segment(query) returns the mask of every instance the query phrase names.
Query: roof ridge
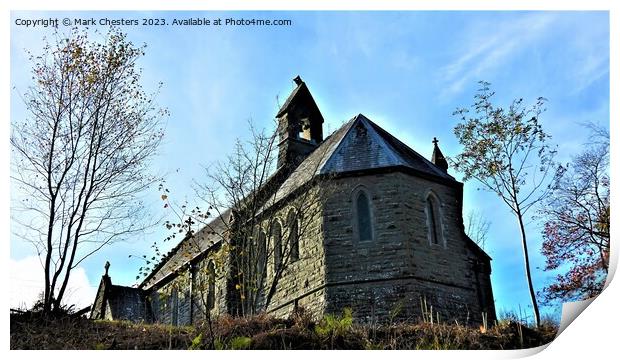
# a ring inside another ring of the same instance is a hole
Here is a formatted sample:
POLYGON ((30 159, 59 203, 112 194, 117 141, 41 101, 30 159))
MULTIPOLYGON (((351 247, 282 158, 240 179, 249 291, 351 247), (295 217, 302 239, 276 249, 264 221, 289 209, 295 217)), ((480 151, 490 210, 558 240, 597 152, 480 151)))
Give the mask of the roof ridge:
POLYGON ((353 124, 357 118, 357 116, 351 119, 334 131, 296 167, 275 191, 272 197, 268 198, 265 202, 266 205, 259 211, 259 213, 275 205, 298 187, 313 179, 315 175, 320 175, 324 167, 331 157, 337 150, 343 138, 345 138, 353 124), (315 161, 317 162, 313 168, 307 169, 315 161))
POLYGON ((377 128, 375 128, 379 126, 366 117, 364 115, 360 114, 363 118, 362 117, 362 121, 367 122, 365 126, 375 133, 381 142, 383 146, 388 148, 392 152, 388 154, 395 164, 396 165, 407 165, 406 161, 403 161, 402 157, 398 157, 394 156, 394 153, 397 154, 399 153, 398 149, 394 148, 390 143, 385 137, 377 128))
MULTIPOLYGON (((337 153, 342 145, 342 140, 346 138, 350 131, 354 128, 354 124, 362 120, 360 117, 365 118, 365 116, 360 113, 352 118, 336 130, 329 136, 334 135, 341 130, 343 130, 348 127, 348 128, 342 135, 335 146, 333 150, 329 156, 324 158, 319 165, 315 174, 322 174, 324 169, 332 158, 333 154, 337 153)), ((319 146, 315 151, 321 147, 319 146)))
MULTIPOLYGON (((423 160, 423 162, 434 170, 439 171, 441 175, 447 175, 452 178, 452 176, 444 172, 436 165, 429 160, 424 156, 419 153, 405 143, 371 120, 367 119, 371 126, 375 128, 375 130, 381 133, 382 137, 389 137, 389 140, 396 142, 399 146, 403 146, 406 150, 410 152, 414 155, 423 160)), ((394 148, 390 142, 391 141, 387 141, 391 148, 400 153, 402 152, 398 149, 394 148)))

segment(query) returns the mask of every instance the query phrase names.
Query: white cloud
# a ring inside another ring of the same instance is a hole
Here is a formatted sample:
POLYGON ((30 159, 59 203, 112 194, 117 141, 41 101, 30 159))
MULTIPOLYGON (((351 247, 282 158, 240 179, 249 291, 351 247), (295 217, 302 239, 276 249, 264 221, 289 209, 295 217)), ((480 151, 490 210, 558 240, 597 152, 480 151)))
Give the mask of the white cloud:
POLYGON ((442 96, 449 96, 460 92, 466 84, 479 80, 481 75, 502 65, 513 54, 544 35, 546 30, 554 22, 556 15, 548 13, 537 13, 525 16, 515 21, 514 19, 509 22, 489 23, 470 36, 468 41, 465 41, 463 50, 454 56, 457 60, 445 66, 440 73, 444 74, 443 79, 447 85, 442 96))
MULTIPOLYGON (((44 278, 43 269, 40 260, 35 256, 30 256, 19 260, 10 259, 9 269, 10 277, 10 307, 23 309, 32 307, 37 300, 44 289, 44 278)), ((78 310, 92 304, 96 294, 97 286, 90 285, 85 271, 81 266, 72 271, 63 304, 75 304, 75 309, 78 310)))

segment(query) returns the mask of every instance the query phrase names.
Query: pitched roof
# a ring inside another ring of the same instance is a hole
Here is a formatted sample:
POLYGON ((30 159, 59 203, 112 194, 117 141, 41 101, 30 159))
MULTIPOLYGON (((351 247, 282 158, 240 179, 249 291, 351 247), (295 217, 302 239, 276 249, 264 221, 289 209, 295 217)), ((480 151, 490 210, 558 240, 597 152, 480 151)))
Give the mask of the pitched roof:
POLYGON ((115 320, 126 319, 139 319, 147 321, 151 318, 145 302, 146 293, 142 289, 117 285, 113 285, 110 278, 107 274, 102 276, 95 300, 91 308, 90 319, 104 319, 110 317, 115 320), (108 310, 111 314, 105 314, 108 310))
POLYGON ((192 260, 205 252, 214 245, 221 241, 223 235, 226 231, 228 227, 228 220, 230 216, 230 209, 226 209, 221 215, 214 219, 194 234, 192 238, 185 238, 163 258, 153 270, 142 282, 139 287, 142 288, 148 288, 165 278, 192 260))
POLYGON ((346 123, 332 134, 299 165, 283 183, 267 204, 274 204, 288 195, 317 175, 338 174, 376 169, 396 167, 403 167, 428 176, 450 182, 457 182, 454 178, 367 118, 363 115, 359 114, 346 123))
POLYGON ((448 180, 454 181, 454 178, 446 173, 429 161, 360 113, 355 118, 350 129, 342 139, 338 147, 320 171, 321 174, 346 172, 397 166, 403 166, 417 171, 448 180))
POLYGON ((296 86, 284 103, 276 115, 276 118, 280 117, 280 116, 286 112, 291 105, 292 101, 297 95, 304 86, 305 90, 309 92, 304 82, 302 82, 296 86))
POLYGON ((281 117, 292 108, 298 105, 296 104, 302 103, 308 105, 313 112, 319 117, 321 123, 323 122, 323 118, 321 113, 306 83, 301 80, 301 78, 296 78, 297 85, 291 93, 285 102, 281 107, 276 115, 276 119, 281 117))

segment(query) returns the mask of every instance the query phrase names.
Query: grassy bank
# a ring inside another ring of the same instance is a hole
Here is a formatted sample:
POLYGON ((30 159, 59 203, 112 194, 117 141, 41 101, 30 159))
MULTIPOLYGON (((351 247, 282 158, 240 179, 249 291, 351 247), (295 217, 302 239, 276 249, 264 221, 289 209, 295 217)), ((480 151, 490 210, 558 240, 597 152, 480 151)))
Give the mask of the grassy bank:
POLYGON ((380 326, 358 325, 353 323, 349 313, 338 316, 329 316, 317 323, 312 321, 302 313, 285 320, 263 315, 245 318, 222 317, 213 322, 211 332, 207 325, 179 327, 155 324, 137 324, 124 321, 94 321, 83 318, 61 317, 51 319, 28 313, 11 315, 10 336, 10 349, 516 349, 540 346, 553 340, 557 329, 549 326, 534 330, 513 321, 501 322, 489 329, 476 329, 455 324, 405 323, 380 326))

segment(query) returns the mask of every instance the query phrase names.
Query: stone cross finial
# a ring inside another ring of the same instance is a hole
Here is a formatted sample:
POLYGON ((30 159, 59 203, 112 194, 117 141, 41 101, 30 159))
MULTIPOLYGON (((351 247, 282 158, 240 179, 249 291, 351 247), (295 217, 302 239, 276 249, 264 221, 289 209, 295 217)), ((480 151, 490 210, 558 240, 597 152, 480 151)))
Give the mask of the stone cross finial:
POLYGON ((439 142, 436 137, 434 137, 432 142, 434 145, 433 153, 432 155, 431 162, 446 172, 448 168, 448 164, 444 156, 438 146, 438 142, 439 142))
POLYGON ((104 264, 105 272, 105 276, 108 276, 108 272, 110 265, 109 261, 106 261, 105 266, 104 264))

